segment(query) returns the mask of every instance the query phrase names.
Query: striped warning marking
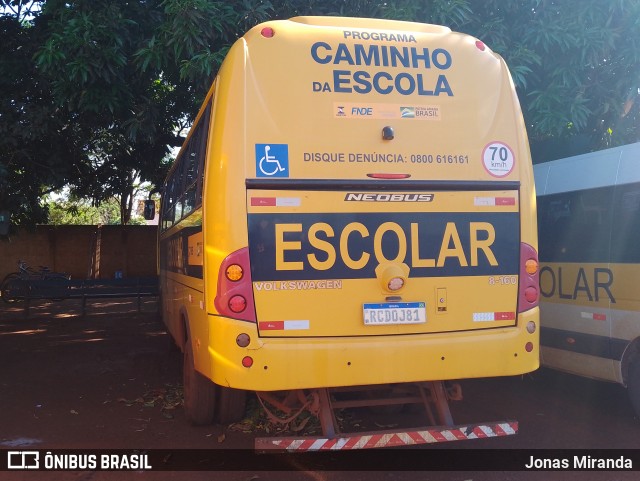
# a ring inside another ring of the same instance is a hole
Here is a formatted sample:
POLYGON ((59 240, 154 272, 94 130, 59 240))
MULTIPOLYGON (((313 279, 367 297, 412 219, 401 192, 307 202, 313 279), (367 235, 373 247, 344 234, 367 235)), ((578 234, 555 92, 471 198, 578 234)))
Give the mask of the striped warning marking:
POLYGON ((581 318, 594 320, 601 321, 605 321, 608 319, 607 318, 606 314, 602 313, 586 312, 581 312, 581 318))
POLYGON ((259 330, 309 330, 309 320, 288 320, 286 321, 263 321, 259 322, 259 330))
POLYGON ((476 322, 502 321, 505 320, 516 320, 516 312, 483 312, 481 313, 473 313, 473 321, 476 322))
POLYGON ((474 206, 516 206, 516 201, 515 197, 474 197, 474 206))
POLYGON ((251 200, 251 206, 258 207, 301 207, 301 198, 287 197, 252 197, 251 200))
POLYGON ((334 438, 316 437, 286 438, 256 438, 254 447, 258 450, 304 451, 328 451, 395 447, 486 438, 513 435, 517 434, 518 424, 515 420, 493 424, 465 425, 467 426, 428 428, 416 430, 393 432, 383 432, 362 434, 342 435, 334 438))

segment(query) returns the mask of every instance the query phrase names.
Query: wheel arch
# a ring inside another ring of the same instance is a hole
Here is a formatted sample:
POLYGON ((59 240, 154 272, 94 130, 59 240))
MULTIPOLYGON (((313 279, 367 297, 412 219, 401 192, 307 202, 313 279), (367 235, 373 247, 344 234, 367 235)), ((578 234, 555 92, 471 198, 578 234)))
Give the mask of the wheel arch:
POLYGON ((623 385, 626 387, 628 386, 628 382, 629 370, 631 365, 636 362, 640 362, 640 336, 632 340, 624 351, 623 356, 621 362, 621 372, 623 385))
POLYGON ((191 338, 189 324, 189 316, 187 310, 184 305, 180 307, 179 314, 179 320, 176 333, 176 343, 183 352, 186 344, 191 338))

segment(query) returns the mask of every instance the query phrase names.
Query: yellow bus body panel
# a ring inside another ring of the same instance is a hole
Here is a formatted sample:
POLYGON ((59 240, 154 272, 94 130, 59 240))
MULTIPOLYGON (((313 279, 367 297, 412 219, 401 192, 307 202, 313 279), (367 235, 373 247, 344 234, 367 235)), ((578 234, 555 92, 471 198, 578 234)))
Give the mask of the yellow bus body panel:
POLYGON ((529 372, 537 366, 539 352, 537 343, 532 352, 526 352, 525 346, 533 337, 523 328, 528 321, 537 322, 539 312, 536 308, 518 316, 518 325, 523 327, 505 328, 485 331, 403 336, 356 337, 321 339, 258 338, 255 325, 226 318, 210 316, 210 322, 218 335, 212 336, 209 352, 215 367, 210 374, 214 382, 221 385, 250 390, 278 390, 410 382, 517 375, 529 372), (232 340, 242 333, 249 334, 253 342, 245 349, 238 348, 232 340), (241 361, 244 356, 251 356, 255 362, 250 369, 244 368, 241 361))
POLYGON ((640 338, 640 266, 636 264, 576 262, 572 263, 549 262, 541 264, 541 306, 543 310, 547 345, 541 347, 542 358, 546 366, 586 377, 625 384, 625 374, 623 367, 623 359, 632 353, 629 345, 640 338))

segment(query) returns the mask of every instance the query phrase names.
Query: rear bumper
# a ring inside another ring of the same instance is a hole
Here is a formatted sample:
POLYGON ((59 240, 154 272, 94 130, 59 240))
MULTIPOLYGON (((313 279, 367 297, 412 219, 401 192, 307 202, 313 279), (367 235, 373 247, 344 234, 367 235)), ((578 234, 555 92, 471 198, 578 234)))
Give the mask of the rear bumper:
POLYGON ((244 390, 266 391, 395 383, 519 375, 539 368, 539 316, 538 307, 518 315, 516 327, 489 329, 465 332, 411 335, 330 338, 259 338, 256 324, 209 315, 210 335, 208 350, 211 370, 207 375, 218 384, 244 390), (248 334, 251 340, 247 347, 240 348, 235 339, 241 334, 248 334), (537 327, 536 332, 530 335, 524 327, 530 321, 534 321, 537 327), (242 361, 247 355, 254 361, 251 367, 243 367, 242 361), (526 343, 531 343, 532 349, 527 352, 526 343))

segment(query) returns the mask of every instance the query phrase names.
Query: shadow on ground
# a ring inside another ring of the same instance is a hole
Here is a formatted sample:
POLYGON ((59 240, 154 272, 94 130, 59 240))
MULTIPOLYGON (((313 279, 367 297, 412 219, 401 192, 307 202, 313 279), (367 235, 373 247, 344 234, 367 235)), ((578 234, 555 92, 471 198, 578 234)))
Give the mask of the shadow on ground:
POLYGON ((157 313, 157 298, 147 298, 138 306, 137 300, 119 299, 88 302, 85 316, 81 316, 81 302, 74 300, 32 303, 27 318, 20 303, 0 306, 0 448, 192 448, 218 447, 222 438, 229 444, 234 434, 222 436, 225 426, 192 427, 185 421, 182 410, 181 353, 170 349, 168 338, 157 313))

